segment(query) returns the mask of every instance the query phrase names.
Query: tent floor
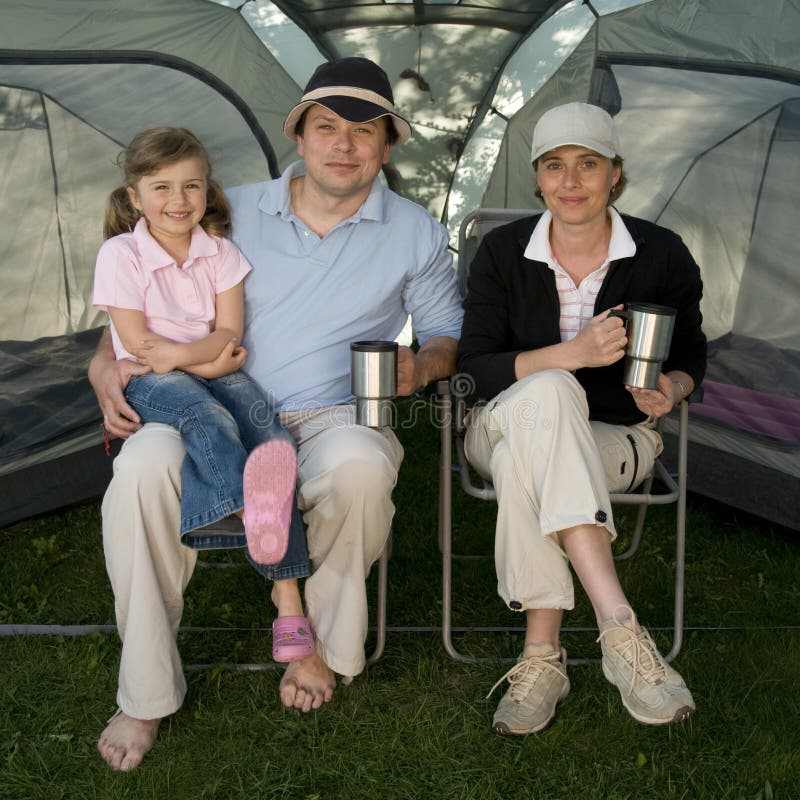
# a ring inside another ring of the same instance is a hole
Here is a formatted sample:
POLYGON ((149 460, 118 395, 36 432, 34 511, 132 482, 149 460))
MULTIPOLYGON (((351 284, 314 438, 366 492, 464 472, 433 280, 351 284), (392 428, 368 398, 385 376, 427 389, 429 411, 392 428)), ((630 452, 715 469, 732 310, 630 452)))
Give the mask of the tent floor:
POLYGON ((114 440, 111 444, 111 454, 107 457, 101 445, 94 445, 86 449, 0 477, 0 494, 4 499, 0 512, 0 527, 4 527, 32 516, 48 512, 67 505, 88 500, 102 495, 111 478, 113 457, 118 453, 122 440, 114 440))
MULTIPOLYGON (((708 446, 690 441, 688 453, 688 487, 689 491, 705 496, 795 531, 800 531, 800 495, 797 491, 797 478, 783 472, 766 467, 736 455, 718 450, 708 446)), ((677 438, 667 432, 664 436, 665 452, 665 463, 671 467, 676 462, 677 438)))

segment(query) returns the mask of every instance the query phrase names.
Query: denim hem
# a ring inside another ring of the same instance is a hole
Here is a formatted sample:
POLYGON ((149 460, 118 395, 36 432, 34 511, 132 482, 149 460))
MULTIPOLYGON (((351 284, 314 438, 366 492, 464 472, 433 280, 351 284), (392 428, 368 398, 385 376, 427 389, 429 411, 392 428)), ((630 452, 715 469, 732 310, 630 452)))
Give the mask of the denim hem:
POLYGON ((181 517, 181 532, 180 534, 182 538, 193 531, 219 521, 243 509, 243 500, 237 504, 237 499, 227 498, 210 509, 199 514, 195 514, 187 518, 181 517))
POLYGON ((310 561, 301 562, 296 564, 283 566, 260 564, 255 563, 252 559, 248 557, 248 561, 255 570, 267 580, 274 582, 279 580, 298 579, 307 577, 311 574, 310 561))
POLYGON ((247 544, 245 534, 224 534, 204 536, 194 535, 190 532, 181 536, 181 543, 191 549, 198 550, 235 549, 245 548, 247 544))

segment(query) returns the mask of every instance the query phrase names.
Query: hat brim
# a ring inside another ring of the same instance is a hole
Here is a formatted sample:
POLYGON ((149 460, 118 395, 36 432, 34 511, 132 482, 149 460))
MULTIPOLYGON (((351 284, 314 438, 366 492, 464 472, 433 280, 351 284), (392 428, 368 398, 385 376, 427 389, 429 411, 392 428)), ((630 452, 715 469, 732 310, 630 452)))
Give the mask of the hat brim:
POLYGON ((295 128, 305 110, 316 104, 322 105, 349 122, 355 123, 372 121, 386 115, 391 118, 398 136, 397 144, 405 143, 412 135, 412 130, 409 122, 395 112, 390 111, 374 103, 358 98, 339 95, 330 95, 302 101, 292 108, 284 121, 283 132, 287 138, 294 141, 297 137, 295 128))
POLYGON ((614 158, 617 154, 613 148, 608 147, 608 145, 588 137, 577 137, 574 139, 558 139, 539 146, 537 149, 532 152, 531 161, 534 162, 545 154, 560 147, 569 145, 585 147, 594 151, 607 158, 614 158))

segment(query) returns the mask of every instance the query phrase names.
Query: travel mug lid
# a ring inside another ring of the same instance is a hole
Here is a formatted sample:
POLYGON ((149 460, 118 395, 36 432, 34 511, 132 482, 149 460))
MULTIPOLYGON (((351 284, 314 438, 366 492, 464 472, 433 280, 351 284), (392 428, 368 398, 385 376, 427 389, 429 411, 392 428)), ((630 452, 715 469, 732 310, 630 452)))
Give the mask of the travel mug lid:
POLYGON ((630 302, 625 305, 626 309, 640 312, 672 316, 676 316, 677 312, 677 309, 667 306, 641 302, 630 302))
POLYGON ((390 352, 398 350, 398 342, 382 340, 365 340, 350 343, 350 347, 351 351, 362 352, 390 352))

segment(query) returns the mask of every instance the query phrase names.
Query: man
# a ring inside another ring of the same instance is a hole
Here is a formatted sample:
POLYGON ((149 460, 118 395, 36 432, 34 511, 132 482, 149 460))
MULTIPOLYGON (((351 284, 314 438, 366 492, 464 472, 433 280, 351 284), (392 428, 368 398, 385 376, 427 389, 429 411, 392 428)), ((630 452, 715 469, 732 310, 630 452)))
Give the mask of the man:
MULTIPOLYGON (((232 342, 222 357, 246 362, 247 371, 273 398, 298 446, 298 505, 304 516, 313 571, 305 586, 306 607, 318 641, 315 654, 289 665, 279 685, 282 704, 307 712, 332 698, 338 672, 346 683, 363 670, 367 621, 365 577, 385 547, 394 510, 391 497, 403 451, 393 432, 355 426, 349 386, 349 342, 362 339, 395 339, 410 313, 421 345, 417 353, 401 347, 398 359, 398 394, 406 396, 429 382, 452 373, 462 314, 444 229, 421 208, 383 188, 377 178, 395 143, 402 144, 412 135, 408 122, 395 112, 390 84, 384 71, 367 59, 347 58, 324 64, 315 71, 299 104, 288 115, 283 128, 303 160, 291 165, 280 179, 230 191, 235 240, 255 269, 247 282, 244 349, 232 342)), ((153 744, 160 719, 180 708, 186 689, 175 641, 182 609, 182 596, 195 564, 196 552, 178 544, 179 478, 183 450, 175 430, 148 424, 127 441, 114 465, 114 477, 103 503, 104 545, 123 645, 117 701, 120 709, 101 736, 98 748, 112 769, 130 770, 138 764, 153 744)), ((122 387, 141 368, 130 362, 110 362, 107 343, 102 343, 90 367, 90 377, 111 433, 126 438, 140 428, 138 417, 124 401, 122 387)))

